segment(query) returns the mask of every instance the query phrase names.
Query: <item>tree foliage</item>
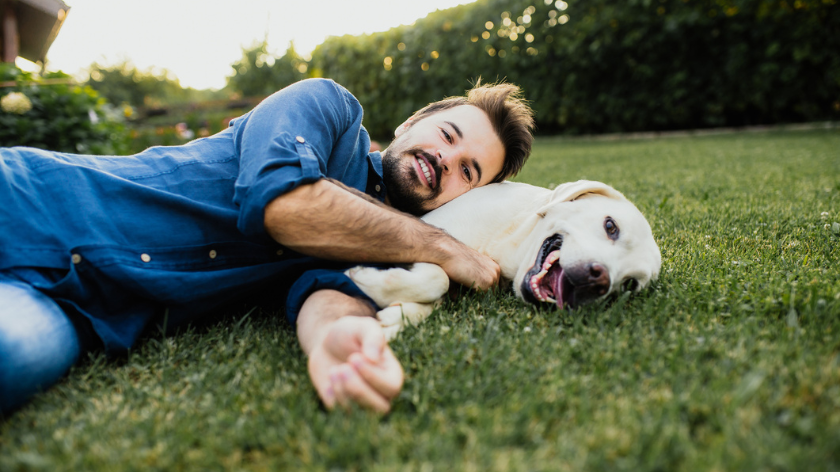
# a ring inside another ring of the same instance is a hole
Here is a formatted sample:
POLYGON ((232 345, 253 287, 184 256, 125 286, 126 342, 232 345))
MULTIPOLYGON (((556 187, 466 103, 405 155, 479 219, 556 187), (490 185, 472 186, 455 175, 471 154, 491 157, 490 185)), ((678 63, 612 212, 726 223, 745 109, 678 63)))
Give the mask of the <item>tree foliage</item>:
POLYGON ((283 56, 278 57, 268 52, 268 41, 264 40, 247 49, 243 48, 243 55, 241 59, 232 65, 233 73, 228 79, 228 88, 247 97, 255 97, 266 96, 288 85, 307 77, 307 63, 296 51, 292 42, 283 56))
POLYGON ((181 88, 179 81, 166 70, 159 70, 149 69, 145 71, 138 70, 131 62, 124 61, 111 66, 105 66, 94 62, 88 69, 90 76, 87 84, 112 104, 117 105, 127 104, 133 107, 156 107, 166 104, 185 101, 189 98, 190 89, 181 88))
POLYGON ((413 24, 374 34, 329 38, 312 53, 310 74, 333 78, 356 95, 366 109, 365 124, 374 136, 385 137, 410 114, 427 103, 449 95, 461 95, 479 76, 486 80, 504 79, 521 85, 534 106, 539 127, 542 132, 597 133, 764 124, 840 118, 840 20, 840 7, 837 0, 491 0, 483 0, 433 13, 413 24))
POLYGON ((108 107, 106 101, 92 87, 73 85, 69 75, 61 73, 52 73, 42 78, 30 73, 24 72, 10 64, 0 64, 0 82, 13 82, 14 86, 0 88, 0 94, 4 97, 14 94, 29 105, 25 107, 4 107, 0 111, 0 147, 27 146, 63 152, 99 154, 118 154, 124 152, 126 145, 126 133, 117 113, 108 107))

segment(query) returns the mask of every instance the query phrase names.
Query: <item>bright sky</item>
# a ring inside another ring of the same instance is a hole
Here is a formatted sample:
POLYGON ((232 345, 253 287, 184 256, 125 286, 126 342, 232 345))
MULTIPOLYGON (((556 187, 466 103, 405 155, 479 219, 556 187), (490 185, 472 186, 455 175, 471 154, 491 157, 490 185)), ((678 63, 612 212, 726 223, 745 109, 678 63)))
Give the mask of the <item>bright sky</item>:
POLYGON ((153 67, 168 69, 177 76, 183 86, 201 89, 223 87, 227 76, 232 72, 230 65, 241 57, 241 49, 262 40, 267 33, 270 52, 282 56, 292 39, 299 54, 309 53, 328 36, 353 35, 383 31, 402 24, 409 24, 431 12, 470 2, 469 0, 214 0, 64 0, 71 8, 62 28, 47 57, 48 69, 77 74, 94 62, 110 66, 128 58, 141 70, 153 67))

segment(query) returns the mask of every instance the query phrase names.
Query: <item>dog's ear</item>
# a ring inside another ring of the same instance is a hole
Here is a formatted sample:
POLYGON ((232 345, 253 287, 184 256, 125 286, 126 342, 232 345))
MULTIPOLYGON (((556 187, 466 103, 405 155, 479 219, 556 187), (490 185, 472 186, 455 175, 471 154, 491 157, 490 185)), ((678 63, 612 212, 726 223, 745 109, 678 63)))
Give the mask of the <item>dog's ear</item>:
POLYGON ((550 202, 558 202, 573 201, 581 198, 585 198, 588 195, 599 195, 618 200, 627 201, 625 196, 610 186, 601 182, 585 180, 579 180, 579 181, 562 184, 555 189, 550 199, 550 202))
POLYGON ((585 180, 581 180, 574 182, 565 183, 555 188, 547 203, 537 212, 540 217, 544 217, 549 208, 556 203, 574 201, 592 195, 598 195, 622 201, 627 201, 625 196, 610 186, 601 182, 585 180))

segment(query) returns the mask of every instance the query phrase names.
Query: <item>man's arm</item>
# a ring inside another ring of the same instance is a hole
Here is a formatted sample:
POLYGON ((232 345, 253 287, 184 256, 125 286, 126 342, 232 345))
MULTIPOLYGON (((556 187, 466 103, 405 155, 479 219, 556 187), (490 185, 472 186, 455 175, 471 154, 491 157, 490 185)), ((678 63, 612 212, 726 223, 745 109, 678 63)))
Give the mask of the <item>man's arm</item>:
POLYGON ((492 260, 456 240, 440 229, 431 226, 414 217, 380 206, 361 198, 326 180, 322 179, 311 184, 303 185, 273 200, 265 209, 265 227, 269 234, 281 244, 304 254, 330 259, 358 262, 376 262, 399 263, 428 262, 440 265, 452 280, 465 286, 486 289, 497 283, 500 275, 499 266, 492 260))

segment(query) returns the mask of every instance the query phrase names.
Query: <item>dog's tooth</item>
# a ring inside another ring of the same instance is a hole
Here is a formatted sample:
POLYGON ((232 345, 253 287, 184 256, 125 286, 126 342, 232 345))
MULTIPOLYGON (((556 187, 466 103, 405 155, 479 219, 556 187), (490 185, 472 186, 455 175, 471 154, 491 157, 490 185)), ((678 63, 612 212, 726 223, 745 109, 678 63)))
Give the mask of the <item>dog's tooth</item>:
POLYGON ((539 289, 538 283, 532 277, 531 286, 532 290, 538 299, 542 300, 542 295, 539 289))
POLYGON ((547 256, 542 267, 543 268, 543 272, 547 272, 556 261, 559 260, 559 249, 558 251, 554 251, 547 256))

